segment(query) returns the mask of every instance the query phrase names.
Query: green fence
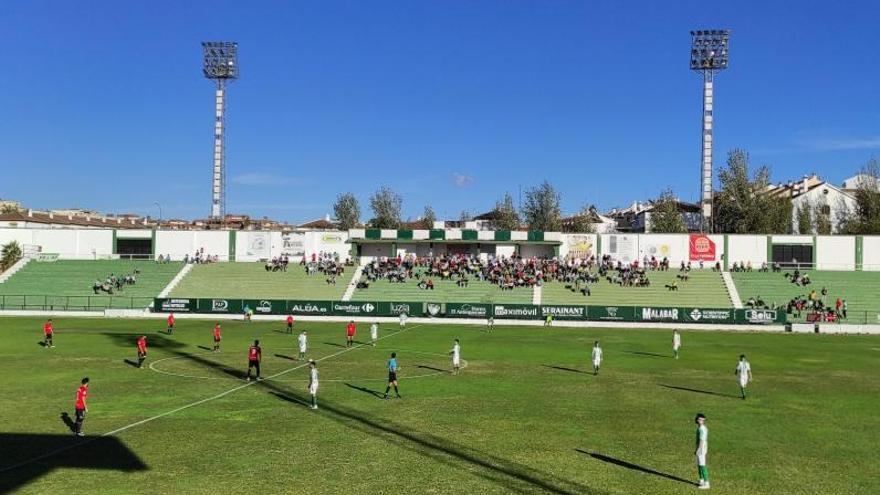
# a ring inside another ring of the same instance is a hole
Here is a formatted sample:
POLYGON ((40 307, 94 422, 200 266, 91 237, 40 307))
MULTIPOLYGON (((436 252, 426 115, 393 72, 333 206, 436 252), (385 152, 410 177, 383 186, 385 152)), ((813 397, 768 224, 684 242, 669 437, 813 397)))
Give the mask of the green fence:
POLYGON ((365 302, 235 299, 156 298, 153 311, 164 312, 185 312, 209 314, 243 314, 246 308, 257 314, 282 315, 288 314, 301 315, 367 317, 392 317, 404 313, 411 316, 424 316, 441 318, 510 319, 545 319, 548 315, 559 320, 695 323, 740 324, 786 323, 786 315, 783 311, 722 308, 622 306, 547 305, 464 303, 396 302, 365 302))
POLYGON ((99 296, 64 296, 42 295, 0 295, 0 310, 26 310, 81 311, 99 311, 107 309, 144 309, 155 301, 152 297, 99 296))

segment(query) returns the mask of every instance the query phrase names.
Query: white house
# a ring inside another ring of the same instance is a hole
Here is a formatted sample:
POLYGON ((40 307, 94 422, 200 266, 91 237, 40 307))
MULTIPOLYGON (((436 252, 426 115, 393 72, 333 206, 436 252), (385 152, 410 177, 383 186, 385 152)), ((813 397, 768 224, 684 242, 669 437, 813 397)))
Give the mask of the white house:
POLYGON ((856 206, 855 197, 849 192, 819 178, 816 174, 804 177, 799 181, 792 181, 785 184, 774 185, 768 188, 768 193, 782 197, 789 197, 792 202, 792 231, 801 234, 809 234, 813 232, 798 232, 798 213, 801 209, 808 208, 814 214, 818 208, 820 213, 828 217, 831 223, 833 233, 839 232, 842 221, 846 214, 855 210, 856 206))
POLYGON ((864 182, 868 184, 873 183, 875 189, 880 191, 880 181, 878 181, 876 177, 864 174, 858 174, 843 180, 842 189, 848 192, 857 190, 860 184, 864 182))

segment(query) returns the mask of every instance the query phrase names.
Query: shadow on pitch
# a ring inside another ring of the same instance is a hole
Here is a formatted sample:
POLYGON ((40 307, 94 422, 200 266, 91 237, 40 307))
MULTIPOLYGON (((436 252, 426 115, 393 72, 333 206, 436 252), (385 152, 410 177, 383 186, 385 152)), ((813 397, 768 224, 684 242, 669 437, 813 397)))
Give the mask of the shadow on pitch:
POLYGON ((137 362, 134 361, 129 359, 124 359, 123 362, 133 367, 137 368, 139 367, 137 362))
MULTIPOLYGON (((48 434, 0 433, 0 444, 2 451, 0 458, 0 493, 10 493, 58 468, 98 470, 112 470, 130 472, 147 470, 148 466, 116 437, 76 437, 69 434, 48 434), (52 452, 56 452, 39 460, 15 468, 16 463, 23 463, 52 452)), ((71 419, 66 413, 62 413, 62 420, 67 416, 65 423, 71 419)), ((95 478, 99 479, 101 474, 96 474, 95 478)))
POLYGON ((206 346, 202 345, 198 345, 197 348, 207 351, 211 351, 214 350, 206 346))
POLYGON ((274 354, 274 356, 279 358, 288 360, 293 361, 297 361, 297 359, 293 357, 281 354, 274 354))
POLYGON ((666 473, 658 471, 626 461, 595 452, 590 452, 580 449, 574 449, 578 452, 589 456, 597 460, 640 472, 657 476, 689 485, 698 486, 698 484, 688 480, 666 473))
POLYGON ((446 369, 442 369, 430 366, 424 365, 417 365, 416 368, 425 369, 426 369, 439 372, 447 373, 451 373, 453 371, 446 369))
POLYGON ((46 342, 44 341, 40 341, 39 340, 38 345, 45 348, 46 346, 47 348, 46 342))
MULTIPOLYGON (((470 474, 474 474, 505 488, 507 492, 522 493, 544 492, 560 495, 572 495, 576 494, 601 495, 605 493, 573 481, 566 480, 531 467, 492 455, 432 434, 415 430, 384 418, 374 418, 364 412, 321 400, 319 396, 319 405, 322 417, 338 422, 343 425, 427 457, 448 466, 459 468, 470 474)), ((270 394, 284 401, 304 406, 308 404, 307 398, 299 392, 285 389, 272 382, 263 381, 253 384, 267 389, 270 394)), ((360 390, 360 386, 348 386, 360 390)), ((368 389, 366 393, 374 393, 368 389)))
POLYGON ((323 344, 336 347, 343 348, 345 348, 349 346, 342 344, 330 342, 323 342, 323 344))
POLYGON ((546 365, 542 365, 543 367, 558 370, 576 373, 586 374, 588 375, 592 375, 593 373, 577 369, 558 366, 546 365))
POLYGON ((656 353, 641 351, 624 350, 622 352, 635 355, 655 357, 666 358, 673 358, 674 356, 656 353))
POLYGON ((71 433, 75 432, 75 424, 68 412, 64 411, 60 413, 60 418, 65 425, 70 431, 71 433))
POLYGON ((722 393, 711 391, 681 387, 662 384, 659 384, 659 386, 669 389, 685 391, 715 396, 731 398, 739 399, 741 397, 735 395, 722 393))
POLYGON ((382 399, 384 396, 384 394, 374 390, 364 387, 357 386, 349 383, 345 383, 346 386, 353 389, 369 394, 377 398, 382 399))

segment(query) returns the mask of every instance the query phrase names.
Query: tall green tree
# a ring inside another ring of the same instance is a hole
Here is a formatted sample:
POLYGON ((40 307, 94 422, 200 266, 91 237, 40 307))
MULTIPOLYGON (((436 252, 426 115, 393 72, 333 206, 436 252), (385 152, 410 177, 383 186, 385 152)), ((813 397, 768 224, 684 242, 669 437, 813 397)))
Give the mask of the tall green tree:
POLYGON ((520 227, 521 221, 513 201, 512 196, 506 192, 500 200, 496 201, 494 209, 495 219, 495 228, 499 230, 516 230, 520 227))
POLYGON ((597 213, 595 207, 592 205, 584 205, 577 213, 571 217, 571 221, 562 226, 565 232, 576 233, 595 233, 595 225, 594 221, 597 217, 597 213))
POLYGON ((812 206, 812 221, 813 231, 818 235, 831 235, 833 228, 829 206, 824 199, 815 202, 812 206))
POLYGON ((844 211, 841 223, 841 232, 848 234, 865 235, 875 235, 880 234, 880 161, 873 157, 860 172, 860 176, 855 193, 856 205, 854 211, 844 211))
POLYGON ((0 214, 4 214, 17 213, 20 211, 20 207, 13 205, 15 204, 4 204, 0 210, 0 214))
POLYGON ((561 200, 560 196, 553 186, 546 180, 543 183, 526 191, 525 201, 522 207, 522 216, 530 230, 549 231, 557 231, 561 230, 561 210, 560 206, 561 200))
POLYGON ((769 167, 761 166, 751 175, 748 155, 744 150, 736 149, 729 152, 726 167, 719 170, 718 175, 721 187, 714 199, 715 219, 715 228, 716 232, 750 234, 785 234, 791 231, 792 206, 790 198, 768 193, 768 189, 771 184, 769 167))
POLYGON ((22 251, 21 247, 17 241, 11 241, 0 248, 0 271, 4 271, 9 268, 22 258, 22 251))
POLYGON ((801 235, 810 234, 812 231, 813 225, 811 213, 811 209, 806 205, 801 205, 797 210, 797 214, 798 234, 803 234, 801 235))
POLYGON ((361 213, 359 203, 355 196, 351 192, 346 192, 338 195, 335 203, 333 207, 335 217, 339 224, 340 230, 347 230, 353 228, 359 224, 361 213))
POLYGON ((688 231, 678 204, 679 203, 671 188, 662 191, 660 197, 654 202, 654 206, 650 214, 650 232, 657 233, 687 233, 688 231))
POLYGON ((381 186, 370 198, 370 204, 374 215, 370 222, 372 227, 383 229, 394 229, 398 228, 400 224, 402 205, 402 199, 400 195, 391 189, 385 186, 381 186))
POLYGON ((433 226, 436 220, 436 215, 433 209, 430 205, 426 205, 423 213, 422 217, 419 222, 421 229, 433 229, 433 226))

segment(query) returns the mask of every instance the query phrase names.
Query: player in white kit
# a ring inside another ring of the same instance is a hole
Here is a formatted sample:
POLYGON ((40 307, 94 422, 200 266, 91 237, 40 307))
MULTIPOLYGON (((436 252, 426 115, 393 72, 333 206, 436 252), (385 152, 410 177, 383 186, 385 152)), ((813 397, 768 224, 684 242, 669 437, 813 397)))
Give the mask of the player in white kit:
POLYGON ((307 335, 305 330, 303 330, 298 337, 298 343, 299 355, 298 360, 303 360, 305 357, 308 348, 307 335))
POLYGON ((370 328, 370 334, 372 346, 375 346, 378 339, 378 322, 373 322, 370 328))
POLYGON ((316 362, 313 360, 309 360, 309 365, 310 369, 308 390, 311 396, 311 409, 318 409, 316 397, 318 389, 319 384, 318 379, 318 372, 316 366, 316 362))
POLYGON ((401 313, 399 316, 399 325, 402 329, 406 326, 406 322, 408 317, 406 313, 401 313))
POLYGON ((597 375, 599 371, 602 359, 602 350, 600 346, 598 341, 595 341, 594 346, 592 350, 592 363, 594 371, 594 375, 597 375))
POLYGON ((677 329, 673 331, 673 348, 674 358, 677 359, 679 358, 679 350, 681 347, 681 336, 677 329))
POLYGON ((695 454, 698 471, 699 480, 698 485, 698 489, 709 489, 710 487, 708 470, 707 465, 708 443, 708 430, 705 424, 706 418, 704 414, 698 413, 695 418, 695 422, 697 426, 695 438, 695 454))
POLYGON ((460 367, 460 344, 459 339, 455 339, 453 347, 450 353, 452 357, 453 374, 458 374, 460 367))
POLYGON ((752 374, 750 364, 746 359, 746 355, 741 355, 738 363, 735 369, 735 374, 738 376, 742 399, 746 399, 746 395, 745 390, 748 384, 752 379, 752 374))

